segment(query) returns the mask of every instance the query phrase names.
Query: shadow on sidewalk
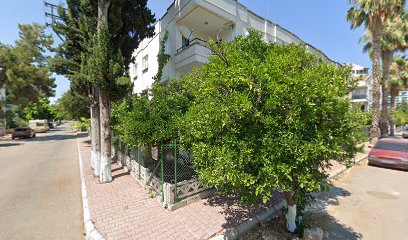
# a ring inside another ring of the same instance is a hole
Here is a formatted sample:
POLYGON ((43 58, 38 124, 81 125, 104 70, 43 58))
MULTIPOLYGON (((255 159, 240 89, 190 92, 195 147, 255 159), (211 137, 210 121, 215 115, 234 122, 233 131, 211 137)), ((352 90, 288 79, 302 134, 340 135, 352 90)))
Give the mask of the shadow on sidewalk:
POLYGON ((323 229, 324 233, 324 239, 349 239, 351 240, 360 239, 364 236, 362 234, 357 232, 352 228, 346 225, 341 223, 334 217, 329 213, 334 210, 331 210, 326 207, 333 206, 338 206, 340 203, 340 198, 346 198, 352 195, 350 192, 342 188, 337 187, 333 185, 330 185, 330 191, 326 192, 321 192, 316 194, 316 198, 312 205, 308 207, 305 217, 306 222, 308 226, 313 227, 319 227, 323 229))
MULTIPOLYGON (((127 172, 124 172, 120 173, 116 174, 113 172, 112 171, 112 176, 113 180, 114 180, 123 176, 131 175, 127 172)), ((121 169, 124 171, 123 168, 121 169)))
POLYGON ((259 213, 262 212, 276 204, 283 198, 283 194, 277 192, 273 192, 273 198, 271 201, 264 204, 260 201, 257 205, 253 206, 249 206, 242 203, 239 198, 239 193, 234 194, 234 196, 226 196, 220 193, 217 193, 207 199, 205 205, 216 206, 220 206, 224 209, 220 212, 225 215, 226 223, 223 224, 222 227, 228 229, 236 226, 242 223, 246 220, 255 216, 259 213))

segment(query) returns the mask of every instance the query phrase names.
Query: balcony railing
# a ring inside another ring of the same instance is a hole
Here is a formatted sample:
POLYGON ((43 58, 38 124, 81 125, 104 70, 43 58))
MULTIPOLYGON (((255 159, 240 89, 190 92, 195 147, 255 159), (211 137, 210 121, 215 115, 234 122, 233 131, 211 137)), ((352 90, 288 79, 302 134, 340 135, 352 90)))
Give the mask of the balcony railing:
POLYGON ((191 46, 195 45, 199 45, 204 47, 209 48, 208 43, 205 41, 199 38, 195 38, 193 39, 188 41, 180 48, 176 50, 176 54, 190 47, 191 46))
POLYGON ((352 94, 352 99, 367 99, 367 94, 352 94))

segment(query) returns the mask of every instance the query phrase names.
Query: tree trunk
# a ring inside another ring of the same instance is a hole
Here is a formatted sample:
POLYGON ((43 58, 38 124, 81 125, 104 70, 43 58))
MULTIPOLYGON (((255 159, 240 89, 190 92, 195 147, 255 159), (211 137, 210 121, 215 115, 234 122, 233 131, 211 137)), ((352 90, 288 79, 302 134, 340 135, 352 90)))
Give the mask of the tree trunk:
POLYGON ((94 86, 93 88, 92 86, 92 100, 93 102, 91 106, 91 142, 92 146, 91 151, 91 167, 94 171, 93 172, 94 176, 98 177, 100 173, 100 132, 99 111, 99 93, 98 88, 94 86))
MULTIPOLYGON (((101 158, 100 175, 100 182, 103 183, 112 182, 111 161, 111 123, 110 104, 109 97, 105 90, 101 89, 99 93, 99 99, 100 121, 100 131, 101 143, 100 150, 101 148, 101 153, 100 160, 101 158)), ((108 12, 111 1, 109 0, 98 0, 98 23, 97 28, 99 34, 101 25, 103 21, 108 27, 108 12)))
POLYGON ((381 133, 381 137, 387 137, 388 135, 389 124, 388 121, 388 109, 387 98, 389 94, 389 75, 390 65, 392 64, 393 56, 393 52, 391 51, 386 50, 382 52, 382 69, 383 67, 382 76, 383 74, 382 81, 382 95, 381 116, 380 127, 381 133))
POLYGON ((296 224, 296 202, 292 192, 285 192, 284 194, 287 204, 288 207, 286 215, 285 215, 287 223, 287 229, 292 233, 294 233, 295 232, 297 227, 296 224))
POLYGON ((395 136, 395 95, 393 94, 391 94, 390 112, 389 120, 390 126, 390 136, 395 136))
POLYGON ((101 157, 100 178, 100 182, 104 183, 112 181, 111 164, 111 142, 110 111, 110 104, 108 96, 104 91, 101 91, 99 95, 100 102, 99 103, 100 109, 101 141, 101 157))
POLYGON ((378 31, 373 31, 373 55, 372 59, 373 79, 373 84, 372 89, 373 87, 372 100, 372 126, 370 131, 370 135, 371 143, 376 143, 378 139, 379 127, 380 102, 381 97, 380 78, 380 69, 381 47, 381 33, 378 31))

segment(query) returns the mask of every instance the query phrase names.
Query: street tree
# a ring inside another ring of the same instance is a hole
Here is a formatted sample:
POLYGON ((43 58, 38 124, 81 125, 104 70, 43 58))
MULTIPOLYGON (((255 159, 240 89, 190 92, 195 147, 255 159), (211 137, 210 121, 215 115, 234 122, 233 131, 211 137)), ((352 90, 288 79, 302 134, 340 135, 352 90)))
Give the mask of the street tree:
POLYGON ((71 90, 69 90, 61 96, 61 98, 56 101, 55 106, 59 120, 65 119, 70 120, 79 120, 82 118, 89 118, 90 99, 86 96, 71 90))
POLYGON ((125 96, 132 91, 132 86, 128 73, 128 66, 133 60, 132 54, 134 50, 139 44, 142 39, 153 36, 154 29, 152 24, 155 20, 150 10, 146 6, 147 0, 120 0, 116 1, 106 0, 98 0, 97 7, 97 34, 94 38, 92 52, 88 57, 86 67, 95 89, 99 97, 100 131, 100 182, 104 183, 112 181, 111 168, 111 102, 121 98, 125 96))
POLYGON ((378 138, 379 130, 380 107, 381 93, 381 85, 380 87, 381 79, 380 75, 381 59, 381 42, 384 30, 384 26, 389 19, 393 19, 395 15, 400 13, 405 4, 405 0, 384 0, 380 1, 376 0, 349 0, 347 1, 353 5, 347 12, 347 20, 351 22, 351 27, 354 29, 363 25, 365 26, 372 36, 372 56, 371 54, 373 76, 372 111, 372 126, 370 131, 371 141, 376 142, 378 138))
MULTIPOLYGON (((408 47, 408 16, 404 10, 399 14, 395 14, 393 18, 386 21, 381 41, 381 50, 382 72, 381 91, 382 89, 381 114, 380 127, 381 133, 381 137, 385 137, 388 136, 389 125, 388 116, 388 97, 390 94, 390 67, 392 63, 395 52, 400 51, 405 51, 408 47)), ((372 44, 372 34, 367 31, 363 38, 363 40, 367 42, 363 49, 364 52, 368 52, 371 57, 373 53, 372 44)))
POLYGON ((224 42, 217 45, 214 41, 210 41, 213 54, 199 72, 195 71, 184 78, 194 100, 185 115, 180 119, 179 126, 182 146, 191 150, 194 156, 194 165, 198 176, 206 185, 222 190, 228 194, 239 193, 242 201, 249 202, 260 200, 266 202, 272 198, 272 189, 283 190, 288 206, 286 215, 288 231, 294 232, 301 220, 305 205, 310 197, 309 193, 327 188, 327 170, 331 168, 332 159, 346 164, 359 149, 355 146, 360 140, 359 129, 361 125, 358 111, 351 107, 351 103, 347 97, 357 82, 351 78, 348 68, 327 63, 307 51, 304 46, 291 44, 286 46, 264 42, 260 33, 251 31, 247 37, 238 37, 231 42, 224 42))
MULTIPOLYGON (((146 6, 147 0, 127 0, 109 1, 70 0, 65 25, 70 31, 65 30, 66 42, 70 40, 69 44, 75 45, 77 36, 87 41, 81 42, 81 59, 75 58, 76 54, 68 48, 69 55, 65 54, 67 60, 75 60, 78 64, 71 68, 77 70, 79 82, 87 82, 92 87, 91 122, 91 132, 100 133, 100 137, 92 134, 92 146, 97 145, 100 138, 100 148, 99 157, 94 158, 94 174, 100 177, 100 182, 108 182, 112 180, 110 169, 110 110, 111 102, 127 95, 132 90, 128 73, 128 65, 133 61, 132 54, 134 50, 144 38, 153 36, 154 16, 146 6), (101 168, 99 162, 104 162, 101 168), (77 13, 72 15, 69 11, 77 13)), ((70 69, 68 62, 65 66, 70 69)))
POLYGON ((27 107, 30 103, 37 103, 43 97, 50 97, 54 96, 55 81, 50 70, 48 52, 52 50, 53 41, 52 36, 45 33, 45 27, 34 22, 33 24, 19 24, 19 39, 12 45, 4 44, 0 43, 0 61, 5 71, 5 77, 0 80, 0 87, 6 86, 7 92, 7 103, 11 103, 21 108, 27 107))
POLYGON ((55 118, 55 112, 54 108, 50 103, 50 102, 47 98, 43 97, 36 103, 31 103, 26 107, 23 110, 24 119, 27 121, 31 120, 40 119, 45 119, 51 121, 55 118))
POLYGON ((390 135, 393 136, 395 135, 395 126, 396 122, 395 113, 395 98, 399 95, 399 91, 403 89, 408 87, 408 59, 404 56, 401 56, 394 58, 394 62, 391 64, 390 71, 391 75, 390 80, 390 95, 391 95, 389 120, 390 124, 390 135))
MULTIPOLYGON (((56 48, 56 55, 52 60, 52 64, 54 71, 67 77, 70 81, 70 94, 65 98, 73 97, 77 100, 81 99, 85 102, 81 104, 89 106, 91 122, 91 166, 95 176, 99 176, 100 151, 99 122, 99 108, 98 104, 99 98, 97 93, 92 86, 92 81, 89 80, 85 71, 85 67, 87 56, 91 54, 92 40, 96 30, 97 19, 96 18, 97 11, 94 2, 90 0, 66 0, 66 8, 59 7, 58 12, 60 17, 60 21, 55 21, 52 26, 55 33, 63 39, 62 43, 56 48)), ((65 109, 73 113, 74 109, 70 109, 65 103, 65 109)))

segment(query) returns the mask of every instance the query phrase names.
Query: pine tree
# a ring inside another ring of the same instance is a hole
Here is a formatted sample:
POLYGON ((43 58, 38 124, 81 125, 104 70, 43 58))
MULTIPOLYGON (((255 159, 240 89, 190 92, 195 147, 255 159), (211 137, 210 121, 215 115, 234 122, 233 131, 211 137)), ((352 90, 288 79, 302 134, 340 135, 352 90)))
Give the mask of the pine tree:
MULTIPOLYGON (((111 102, 121 98, 131 92, 132 86, 128 74, 128 66, 133 60, 131 55, 142 39, 153 36, 154 30, 152 24, 155 20, 151 12, 146 6, 147 0, 119 0, 115 1, 107 0, 90 1, 86 0, 72 0, 67 2, 68 6, 68 14, 73 19, 65 21, 65 25, 68 29, 64 30, 67 44, 66 53, 59 55, 68 60, 65 64, 68 71, 75 71, 78 82, 85 82, 93 89, 92 125, 99 125, 100 131, 100 159, 102 167, 97 163, 93 165, 95 175, 100 175, 100 182, 108 182, 112 180, 110 169, 111 158, 110 153, 111 146, 110 113, 111 102), (80 58, 74 51, 69 50, 68 46, 74 45, 77 38, 87 41, 79 41, 81 45, 80 58), (96 124, 96 115, 100 115, 100 123, 96 124), (80 63, 70 67, 70 61, 80 63)), ((92 136, 92 143, 97 142, 99 138, 92 136)), ((94 126, 91 131, 94 132, 94 126)))

